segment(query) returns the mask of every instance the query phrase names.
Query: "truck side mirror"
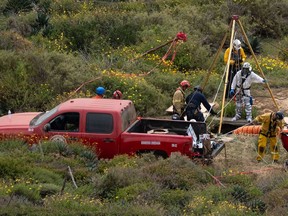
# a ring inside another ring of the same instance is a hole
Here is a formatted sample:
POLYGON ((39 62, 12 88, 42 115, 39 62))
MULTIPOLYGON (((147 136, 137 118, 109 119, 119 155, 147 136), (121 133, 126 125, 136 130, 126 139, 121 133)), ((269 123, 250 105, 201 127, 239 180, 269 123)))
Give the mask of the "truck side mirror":
POLYGON ((51 130, 51 126, 50 123, 48 123, 44 125, 43 129, 46 133, 47 132, 51 130))

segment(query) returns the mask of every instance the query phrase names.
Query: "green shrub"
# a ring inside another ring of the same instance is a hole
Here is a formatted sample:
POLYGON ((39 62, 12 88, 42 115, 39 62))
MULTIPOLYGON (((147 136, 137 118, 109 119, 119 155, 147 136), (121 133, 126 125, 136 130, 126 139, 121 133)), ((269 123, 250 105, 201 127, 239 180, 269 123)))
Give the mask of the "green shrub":
POLYGON ((33 47, 31 41, 20 35, 20 34, 10 30, 6 31, 1 31, 0 34, 0 45, 1 49, 6 50, 17 50, 15 51, 27 50, 31 49, 33 47))
POLYGON ((16 184, 13 189, 12 191, 13 195, 24 197, 28 199, 30 201, 36 204, 40 202, 41 201, 41 197, 39 191, 39 186, 30 185, 20 184, 16 184))
POLYGON ((5 7, 3 12, 6 14, 18 14, 18 13, 31 10, 33 7, 34 0, 7 0, 6 7, 5 7))
POLYGON ((45 198, 47 196, 56 195, 54 194, 60 193, 61 189, 61 187, 52 183, 48 183, 44 184, 41 184, 39 191, 39 193, 41 197, 41 198, 45 198))
POLYGON ((0 156, 0 176, 3 178, 7 177, 10 178, 17 178, 23 176, 25 176, 30 169, 26 164, 25 161, 22 160, 18 158, 13 158, 0 156))
POLYGON ((90 150, 88 150, 84 151, 81 155, 81 156, 84 160, 86 165, 89 170, 95 170, 97 168, 98 162, 98 158, 95 152, 94 152, 90 150))
POLYGON ((188 190, 197 187, 196 182, 200 183, 208 183, 211 179, 207 177, 203 171, 189 159, 176 153, 169 158, 164 160, 160 160, 152 164, 148 167, 143 167, 143 173, 150 179, 158 183, 162 188, 169 189, 177 189, 188 190))
MULTIPOLYGON (((153 193, 152 190, 156 188, 155 187, 151 182, 140 182, 142 183, 137 183, 129 185, 125 187, 118 189, 116 195, 115 193, 115 198, 116 202, 118 200, 128 202, 135 202, 137 201, 138 203, 143 202, 143 203, 147 202, 147 194, 148 194, 150 190, 152 194, 153 193)), ((153 201, 150 196, 149 202, 153 203, 153 201)))
POLYGON ((138 182, 140 177, 140 172, 134 169, 130 168, 114 167, 116 168, 110 168, 104 176, 103 175, 99 182, 95 182, 95 186, 94 191, 95 191, 95 195, 98 195, 103 198, 115 198, 117 191, 118 190, 131 184, 134 183, 138 182))
POLYGON ((39 167, 35 167, 30 171, 31 173, 31 177, 39 182, 43 183, 47 183, 49 187, 49 184, 62 184, 63 180, 64 179, 62 175, 59 174, 52 170, 47 169, 49 168, 39 167))
POLYGON ((242 186, 249 186, 247 185, 251 184, 252 180, 253 180, 253 176, 243 175, 233 175, 231 176, 226 176, 222 181, 223 184, 238 184, 242 186))
POLYGON ((6 105, 1 109, 12 109, 15 111, 26 111, 41 110, 45 109, 47 105, 57 94, 74 89, 81 84, 82 81, 86 80, 89 75, 89 70, 85 70, 86 67, 81 65, 80 60, 74 57, 55 53, 45 53, 35 51, 24 53, 20 53, 16 55, 12 52, 2 51, 0 54, 0 58, 1 66, 0 70, 3 75, 0 79, 3 105, 6 105), (13 87, 17 85, 17 89, 13 87), (82 74, 84 70, 86 72, 82 74))
POLYGON ((121 203, 115 203, 109 204, 111 203, 102 206, 100 211, 96 214, 100 216, 111 215, 128 215, 147 216, 163 216, 168 214, 163 208, 161 205, 156 204, 152 204, 152 205, 132 203, 133 204, 127 203, 123 203, 119 202, 121 203))
POLYGON ((154 86, 148 83, 143 77, 139 77, 132 74, 126 75, 123 73, 118 71, 114 71, 108 72, 104 71, 101 81, 95 81, 96 86, 105 86, 108 90, 107 96, 113 93, 117 89, 121 90, 124 99, 128 99, 133 101, 136 109, 140 115, 145 116, 152 116, 164 114, 166 109, 170 104, 172 99, 164 96, 160 91, 157 86, 154 86))
POLYGON ((161 203, 170 215, 182 215, 183 211, 183 208, 191 201, 193 192, 185 190, 181 190, 178 189, 174 190, 164 190, 160 192, 159 201, 159 203, 161 203))
POLYGON ((3 139, 5 140, 1 140, 0 151, 0 156, 2 155, 4 156, 8 154, 13 154, 15 152, 22 152, 19 154, 23 154, 23 151, 28 150, 28 146, 25 144, 24 144, 22 140, 8 139, 3 139))

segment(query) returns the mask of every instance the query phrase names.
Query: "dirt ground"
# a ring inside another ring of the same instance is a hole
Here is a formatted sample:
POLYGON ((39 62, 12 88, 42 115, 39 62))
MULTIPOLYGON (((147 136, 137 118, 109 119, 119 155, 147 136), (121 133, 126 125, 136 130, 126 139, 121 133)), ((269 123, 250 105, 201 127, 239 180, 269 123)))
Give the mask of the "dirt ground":
POLYGON ((273 97, 279 108, 279 110, 281 110, 287 113, 288 113, 288 96, 287 98, 288 92, 288 88, 271 88, 272 97, 268 89, 255 90, 251 90, 254 92, 252 92, 254 99, 254 106, 258 108, 258 110, 263 110, 263 114, 267 109, 275 111, 276 109, 275 105, 273 101, 273 97))
MULTIPOLYGON (((223 175, 228 174, 232 175, 241 172, 245 174, 256 174, 259 179, 264 177, 271 176, 279 172, 285 172, 284 167, 284 163, 288 158, 288 152, 284 148, 280 139, 278 141, 280 152, 280 157, 279 164, 273 163, 271 157, 271 155, 268 151, 263 161, 259 163, 256 160, 257 153, 256 151, 257 147, 257 143, 258 135, 228 135, 221 138, 224 140, 226 147, 226 152, 224 149, 214 160, 213 165, 219 169, 219 175, 223 175)), ((270 110, 276 111, 275 104, 274 106, 273 100, 267 89, 265 93, 264 91, 258 90, 253 92, 254 102, 254 106, 258 108, 260 114, 264 113, 270 110)), ((280 88, 276 89, 271 89, 274 98, 279 107, 279 109, 288 114, 288 89, 280 88)), ((286 116, 286 124, 288 118, 286 116)))

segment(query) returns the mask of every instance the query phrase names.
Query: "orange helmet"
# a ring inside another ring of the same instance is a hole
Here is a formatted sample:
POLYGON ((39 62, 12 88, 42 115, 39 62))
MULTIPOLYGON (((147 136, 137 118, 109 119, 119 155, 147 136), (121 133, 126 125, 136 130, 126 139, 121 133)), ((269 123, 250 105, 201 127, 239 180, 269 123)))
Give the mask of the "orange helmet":
POLYGON ((180 84, 183 88, 185 86, 190 87, 190 85, 189 81, 185 80, 184 80, 180 82, 180 84))
POLYGON ((119 90, 117 90, 113 92, 113 99, 122 99, 122 95, 123 96, 121 91, 119 90))

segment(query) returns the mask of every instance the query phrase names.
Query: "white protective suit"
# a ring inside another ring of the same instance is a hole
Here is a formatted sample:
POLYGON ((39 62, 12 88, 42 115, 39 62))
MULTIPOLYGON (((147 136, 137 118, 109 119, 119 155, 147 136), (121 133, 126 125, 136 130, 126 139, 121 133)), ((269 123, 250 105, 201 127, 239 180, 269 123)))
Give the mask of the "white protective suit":
POLYGON ((244 105, 245 107, 246 119, 248 122, 252 122, 252 98, 250 92, 250 88, 252 83, 265 83, 265 80, 252 71, 247 74, 246 75, 242 73, 242 70, 239 70, 234 77, 231 85, 231 89, 235 90, 236 102, 236 114, 234 118, 232 119, 233 121, 237 120, 241 118, 242 108, 244 105))

